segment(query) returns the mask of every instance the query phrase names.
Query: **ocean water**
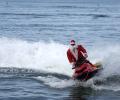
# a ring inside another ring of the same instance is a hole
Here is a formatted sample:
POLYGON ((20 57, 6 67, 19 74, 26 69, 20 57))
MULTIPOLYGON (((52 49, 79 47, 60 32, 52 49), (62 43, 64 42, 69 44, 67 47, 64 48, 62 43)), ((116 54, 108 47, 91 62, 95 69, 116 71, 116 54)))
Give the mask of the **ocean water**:
POLYGON ((120 23, 120 4, 119 0, 68 0, 6 0, 0 0, 0 100, 120 100, 120 62, 120 23), (71 78, 73 71, 67 59, 66 52, 69 46, 69 41, 74 38, 78 44, 82 44, 87 50, 89 56, 88 59, 93 63, 98 62, 102 62, 103 68, 101 74, 86 82, 81 82, 72 80, 71 78))

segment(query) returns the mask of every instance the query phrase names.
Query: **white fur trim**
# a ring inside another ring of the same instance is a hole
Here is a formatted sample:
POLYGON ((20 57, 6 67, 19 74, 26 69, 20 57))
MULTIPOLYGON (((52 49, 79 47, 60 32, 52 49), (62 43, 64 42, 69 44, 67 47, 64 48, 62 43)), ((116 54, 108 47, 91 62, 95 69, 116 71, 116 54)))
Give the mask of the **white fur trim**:
POLYGON ((74 46, 71 46, 70 51, 77 61, 78 59, 78 50, 77 47, 79 46, 72 47, 74 46), (74 52, 74 50, 75 50, 75 51, 74 52))

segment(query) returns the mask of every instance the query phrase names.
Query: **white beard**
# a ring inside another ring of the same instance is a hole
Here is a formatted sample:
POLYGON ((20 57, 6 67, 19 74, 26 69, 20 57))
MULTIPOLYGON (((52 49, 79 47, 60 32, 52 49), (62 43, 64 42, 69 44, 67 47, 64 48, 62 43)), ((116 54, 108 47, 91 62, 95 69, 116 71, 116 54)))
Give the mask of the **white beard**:
POLYGON ((78 59, 78 54, 77 45, 71 46, 70 44, 70 50, 73 55, 76 59, 77 61, 78 59))
POLYGON ((70 50, 73 50, 77 48, 77 46, 75 44, 74 46, 70 45, 69 49, 70 47, 70 50))

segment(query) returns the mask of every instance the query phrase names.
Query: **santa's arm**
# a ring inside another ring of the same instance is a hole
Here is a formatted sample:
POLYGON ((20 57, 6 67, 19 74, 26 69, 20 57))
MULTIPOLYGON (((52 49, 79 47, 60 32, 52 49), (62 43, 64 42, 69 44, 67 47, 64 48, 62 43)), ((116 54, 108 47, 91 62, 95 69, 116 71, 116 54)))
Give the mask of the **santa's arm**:
POLYGON ((87 58, 88 57, 86 49, 81 45, 80 46, 80 47, 82 51, 79 51, 82 53, 83 57, 87 58))

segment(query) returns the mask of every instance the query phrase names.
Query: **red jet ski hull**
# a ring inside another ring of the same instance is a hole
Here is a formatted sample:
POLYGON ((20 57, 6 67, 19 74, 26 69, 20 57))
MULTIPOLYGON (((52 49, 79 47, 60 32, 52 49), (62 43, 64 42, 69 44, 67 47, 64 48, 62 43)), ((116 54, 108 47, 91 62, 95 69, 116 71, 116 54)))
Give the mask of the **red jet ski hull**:
MULTIPOLYGON (((100 68, 97 68, 97 66, 93 65, 89 62, 90 63, 85 63, 80 66, 76 68, 75 69, 73 76, 73 79, 77 80, 75 79, 82 81, 86 81, 92 78, 93 77, 99 72, 100 68)), ((99 66, 100 66, 100 65, 99 64, 99 66)))

